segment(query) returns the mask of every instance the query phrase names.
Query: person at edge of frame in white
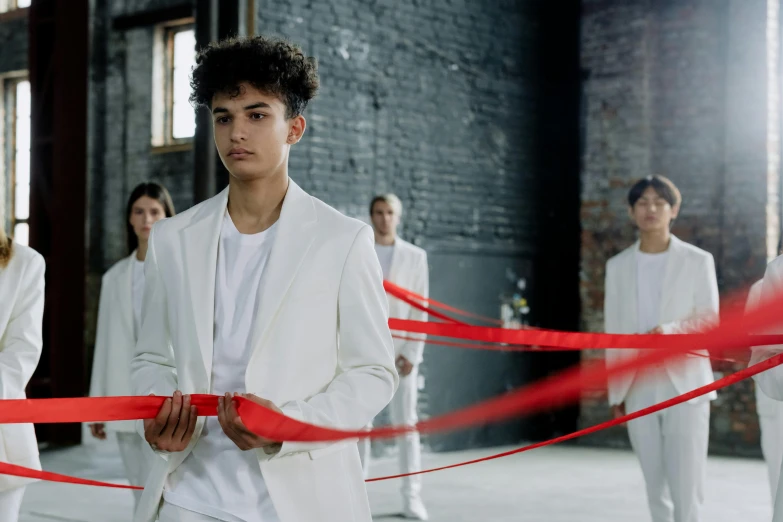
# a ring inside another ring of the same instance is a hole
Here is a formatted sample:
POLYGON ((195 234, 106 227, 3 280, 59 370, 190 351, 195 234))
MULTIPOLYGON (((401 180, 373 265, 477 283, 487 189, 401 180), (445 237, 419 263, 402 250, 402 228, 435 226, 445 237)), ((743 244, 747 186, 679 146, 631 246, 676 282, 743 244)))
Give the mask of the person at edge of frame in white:
MULTIPOLYGON (((718 324, 719 296, 713 255, 680 240, 669 231, 681 207, 681 193, 670 180, 662 176, 649 176, 635 183, 628 193, 629 216, 639 229, 639 240, 607 262, 606 271, 604 315, 606 332, 627 334, 642 333, 674 334, 695 331, 718 324)), ((653 522, 701 522, 709 433, 710 402, 718 396, 713 392, 703 396, 628 423, 629 437, 644 476, 649 509, 653 522)), ((628 374, 608 381, 608 396, 615 418, 644 408, 708 384, 714 381, 710 359, 693 353, 683 358, 662 364, 647 371, 628 374)), ((609 366, 638 355, 637 350, 607 350, 606 362, 609 366)))
MULTIPOLYGON (((776 401, 763 392, 758 383, 755 388, 756 404, 756 409, 759 420, 762 453, 768 468, 768 477, 772 502, 774 506, 777 493, 781 467, 783 463, 783 402, 776 401)), ((746 302, 745 310, 746 314, 761 305, 763 278, 754 283, 750 288, 746 302)), ((783 234, 778 243, 777 255, 783 255, 783 234)))
POLYGON ((157 417, 136 424, 156 454, 134 521, 317 522, 371 522, 371 516, 356 440, 313 443, 268 440, 249 431, 238 414, 234 397, 240 396, 292 418, 312 424, 348 430, 361 430, 393 397, 398 381, 380 265, 374 252, 372 227, 343 215, 307 193, 288 177, 289 150, 302 138, 306 125, 302 112, 318 89, 317 63, 297 46, 281 39, 259 36, 230 39, 208 45, 199 54, 192 75, 192 102, 211 111, 217 152, 229 173, 229 187, 216 196, 152 227, 145 266, 146 282, 141 331, 131 367, 134 394, 168 396, 157 417), (216 417, 201 417, 189 397, 197 392, 221 395, 216 417))

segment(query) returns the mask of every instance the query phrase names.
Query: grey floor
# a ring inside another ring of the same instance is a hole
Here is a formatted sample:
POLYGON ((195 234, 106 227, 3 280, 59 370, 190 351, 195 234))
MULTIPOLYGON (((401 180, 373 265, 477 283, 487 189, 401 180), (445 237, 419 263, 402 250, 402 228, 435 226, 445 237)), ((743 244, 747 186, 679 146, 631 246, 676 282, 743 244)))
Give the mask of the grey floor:
MULTIPOLYGON (((645 506, 642 479, 632 453, 622 451, 558 446, 458 469, 442 471, 426 476, 423 494, 433 522, 535 521, 539 522, 649 522, 645 506)), ((771 512, 765 468, 762 461, 725 458, 709 458, 704 522, 737 522, 770 521, 771 512)), ((129 491, 50 483, 36 483, 28 487, 22 510, 21 522, 77 521, 82 522, 123 522, 131 520, 132 497, 129 491)), ((123 482, 121 462, 111 442, 96 446, 85 446, 43 454, 43 465, 46 470, 115 482, 123 482)), ((376 521, 396 521, 401 507, 396 480, 370 484, 368 489, 376 521)), ((506 449, 499 449, 425 455, 425 465, 429 467, 475 458, 506 449)), ((374 461, 373 476, 394 472, 394 460, 374 461)))

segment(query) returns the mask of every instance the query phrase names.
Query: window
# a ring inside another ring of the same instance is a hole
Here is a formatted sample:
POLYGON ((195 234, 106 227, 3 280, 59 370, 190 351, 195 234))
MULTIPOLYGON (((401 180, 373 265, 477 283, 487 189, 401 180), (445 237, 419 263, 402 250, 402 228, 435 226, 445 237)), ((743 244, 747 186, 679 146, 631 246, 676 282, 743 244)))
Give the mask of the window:
POLYGON ((152 145, 158 147, 174 146, 189 143, 195 132, 195 111, 189 102, 190 88, 190 74, 195 63, 196 51, 195 31, 192 23, 179 23, 158 27, 154 62, 155 72, 153 83, 153 114, 152 145))
POLYGON ((4 12, 11 11, 16 9, 30 7, 31 0, 0 0, 0 12, 4 12))
POLYGON ((28 245, 29 231, 28 225, 30 202, 30 120, 31 100, 30 83, 24 78, 10 78, 2 82, 4 115, 2 123, 3 134, 2 161, 6 191, 5 201, 8 211, 6 217, 10 225, 10 231, 16 242, 28 245))

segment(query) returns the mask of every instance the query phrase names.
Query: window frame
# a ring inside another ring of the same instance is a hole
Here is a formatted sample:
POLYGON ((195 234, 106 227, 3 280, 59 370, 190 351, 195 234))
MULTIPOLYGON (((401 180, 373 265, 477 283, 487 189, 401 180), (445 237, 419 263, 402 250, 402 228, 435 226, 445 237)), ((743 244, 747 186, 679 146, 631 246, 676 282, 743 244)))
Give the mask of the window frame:
POLYGON ((0 13, 6 13, 23 9, 27 9, 31 6, 24 6, 20 7, 18 4, 20 0, 0 0, 0 13))
POLYGON ((10 235, 14 237, 17 224, 29 224, 30 216, 20 219, 16 218, 16 145, 17 141, 16 130, 17 110, 16 105, 16 89, 18 84, 30 80, 27 71, 16 71, 0 75, 0 180, 3 184, 0 188, 0 197, 6 210, 5 215, 0 217, 4 220, 3 224, 10 235))
POLYGON ((195 18, 186 18, 159 24, 155 29, 155 37, 153 65, 152 144, 152 153, 159 153, 172 152, 192 149, 194 136, 179 138, 173 137, 174 125, 174 42, 176 34, 184 31, 195 30, 195 18))

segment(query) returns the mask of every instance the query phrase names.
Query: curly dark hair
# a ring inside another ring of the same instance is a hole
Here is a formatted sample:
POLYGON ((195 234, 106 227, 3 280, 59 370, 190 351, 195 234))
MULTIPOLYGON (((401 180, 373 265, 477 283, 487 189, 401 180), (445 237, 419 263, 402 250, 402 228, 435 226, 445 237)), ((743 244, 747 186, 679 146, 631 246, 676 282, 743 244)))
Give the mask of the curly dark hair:
POLYGON ((315 97, 319 87, 319 81, 316 58, 306 56, 299 46, 279 38, 263 36, 248 37, 234 37, 210 44, 199 52, 191 79, 192 93, 189 100, 194 104, 209 107, 216 93, 228 93, 231 97, 240 95, 240 84, 246 82, 263 92, 280 97, 287 107, 287 117, 292 118, 301 114, 311 99, 315 97))

